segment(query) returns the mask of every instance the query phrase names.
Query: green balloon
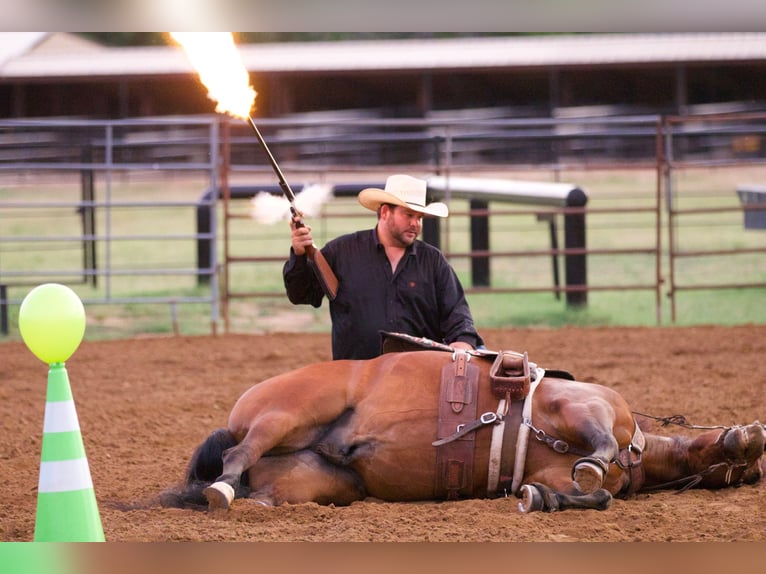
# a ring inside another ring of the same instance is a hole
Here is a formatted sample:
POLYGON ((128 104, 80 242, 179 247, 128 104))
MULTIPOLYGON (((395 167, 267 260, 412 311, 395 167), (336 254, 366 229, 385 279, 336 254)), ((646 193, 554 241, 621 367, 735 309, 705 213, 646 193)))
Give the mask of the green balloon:
POLYGON ((85 313, 83 304, 77 294, 68 287, 55 283, 46 283, 38 286, 28 293, 22 302, 19 312, 19 326, 22 337, 26 345, 34 355, 47 364, 66 362, 80 345, 85 331, 85 313))

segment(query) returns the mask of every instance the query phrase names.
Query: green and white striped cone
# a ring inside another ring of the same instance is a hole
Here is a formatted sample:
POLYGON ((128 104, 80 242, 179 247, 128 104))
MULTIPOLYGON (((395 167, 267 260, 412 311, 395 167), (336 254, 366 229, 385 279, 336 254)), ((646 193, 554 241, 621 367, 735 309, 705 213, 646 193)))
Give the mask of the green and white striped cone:
POLYGON ((44 421, 41 460, 38 488, 38 500, 34 536, 34 541, 49 542, 100 542, 105 541, 102 525, 68 376, 64 363, 50 363, 44 421))

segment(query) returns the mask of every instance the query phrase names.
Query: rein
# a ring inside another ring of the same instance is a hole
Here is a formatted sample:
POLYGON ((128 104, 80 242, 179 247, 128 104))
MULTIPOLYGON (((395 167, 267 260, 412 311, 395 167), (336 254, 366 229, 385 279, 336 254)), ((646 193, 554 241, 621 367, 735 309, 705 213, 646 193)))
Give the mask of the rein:
POLYGON ((696 474, 685 477, 672 481, 648 487, 644 487, 641 491, 648 492, 669 489, 673 487, 679 486, 678 490, 673 494, 680 494, 696 486, 708 475, 721 468, 727 468, 725 481, 727 486, 731 485, 731 480, 733 472, 736 468, 747 466, 747 464, 733 464, 725 462, 721 462, 710 466, 706 469, 696 474))
POLYGON ((684 415, 677 414, 666 417, 660 417, 636 411, 632 411, 633 414, 656 420, 661 422, 663 427, 667 426, 671 424, 684 427, 689 429, 702 430, 712 430, 717 429, 730 430, 732 426, 718 425, 707 426, 699 425, 693 425, 687 422, 684 415))

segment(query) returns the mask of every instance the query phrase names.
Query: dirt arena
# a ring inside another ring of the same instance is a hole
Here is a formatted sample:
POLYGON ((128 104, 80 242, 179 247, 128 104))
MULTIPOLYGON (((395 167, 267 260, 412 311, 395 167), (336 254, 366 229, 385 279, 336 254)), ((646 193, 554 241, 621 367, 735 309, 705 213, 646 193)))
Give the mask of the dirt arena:
MULTIPOLYGON (((329 359, 329 335, 277 334, 146 338, 82 343, 67 367, 107 541, 443 541, 447 542, 500 541, 766 541, 766 483, 716 491, 697 490, 678 495, 668 492, 642 494, 629 500, 615 500, 607 511, 520 514, 515 498, 450 502, 402 503, 359 502, 347 507, 326 507, 310 504, 265 508, 240 499, 229 512, 215 513, 160 508, 155 499, 161 492, 180 481, 192 450, 214 429, 225 425, 230 407, 252 383, 298 366, 329 359)), ((766 419, 766 326, 675 328, 595 328, 531 329, 483 332, 489 348, 528 351, 531 359, 543 367, 567 369, 580 379, 614 387, 627 398, 635 410, 656 415, 684 414, 692 424, 738 424, 766 419)), ((19 342, 0 343, 0 540, 29 541, 33 538, 47 376, 46 366, 19 342)))

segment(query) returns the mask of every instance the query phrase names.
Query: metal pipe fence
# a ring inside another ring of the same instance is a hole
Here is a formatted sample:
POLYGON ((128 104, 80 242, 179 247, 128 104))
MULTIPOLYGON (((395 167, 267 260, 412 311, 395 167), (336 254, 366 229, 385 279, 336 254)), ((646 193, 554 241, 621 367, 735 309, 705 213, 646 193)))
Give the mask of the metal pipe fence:
POLYGON ((180 211, 197 209, 198 197, 170 200, 162 191, 163 183, 174 177, 197 179, 203 185, 218 181, 218 119, 211 118, 151 120, 92 121, 88 120, 11 120, 0 122, 0 184, 4 190, 0 202, 0 311, 3 316, 3 333, 8 334, 8 308, 20 304, 29 288, 44 282, 63 282, 75 288, 86 305, 117 305, 166 304, 173 310, 177 304, 207 304, 211 327, 218 323, 217 258, 215 226, 205 235, 210 242, 210 265, 206 268, 160 255, 168 246, 195 242, 200 237, 195 231, 165 224, 180 211), (187 278, 208 277, 214 287, 203 292, 189 289, 187 278), (159 279, 175 278, 164 291, 151 285, 159 279), (171 149, 185 159, 178 161, 167 153, 171 149))
MULTIPOLYGON (((441 178, 452 215, 432 236, 465 279, 468 293, 569 293, 644 291, 654 293, 656 322, 661 323, 664 289, 671 304, 671 322, 676 320, 676 297, 685 290, 763 287, 766 279, 758 268, 764 248, 763 234, 746 230, 734 216, 759 214, 764 205, 739 203, 730 179, 704 177, 706 171, 745 167, 752 175, 748 190, 764 179, 766 117, 751 114, 686 118, 650 116, 551 119, 435 120, 262 120, 257 123, 296 191, 309 181, 328 183, 345 190, 310 220, 318 243, 370 221, 354 209, 353 192, 356 183, 381 185, 394 171, 441 178), (568 176, 576 187, 592 173, 616 173, 626 171, 646 179, 639 194, 595 192, 584 207, 521 204, 483 196, 481 204, 450 193, 449 178, 523 179, 542 184, 559 183, 568 176), (703 282, 694 275, 699 270, 680 262, 749 255, 748 272, 726 280, 703 282), (726 245, 710 246, 684 243, 693 218, 712 217, 707 226, 726 224, 726 245), (574 247, 566 241, 564 220, 573 216, 587 217, 587 243, 574 247), (561 281, 560 262, 577 257, 588 258, 587 280, 561 281), (471 225, 483 217, 487 226, 485 244, 472 243, 471 225), (625 264, 626 278, 602 272, 619 259, 640 262, 625 264), (616 227, 623 231, 619 244, 610 239, 616 227), (477 261, 487 266, 481 274, 471 271, 477 261)), ((289 246, 286 224, 278 229, 255 226, 248 212, 250 194, 235 199, 230 190, 244 184, 261 191, 277 184, 248 127, 224 116, 103 121, 75 120, 0 120, 0 329, 8 334, 9 316, 32 286, 49 280, 69 283, 89 306, 164 306, 171 311, 145 311, 164 324, 170 315, 174 333, 183 307, 208 317, 207 329, 215 333, 222 321, 228 331, 231 301, 284 298, 280 270, 289 246), (207 215, 207 227, 197 225, 200 211, 207 215)))
POLYGON ((676 322, 679 293, 732 289, 766 289, 766 189, 762 186, 766 180, 766 114, 749 113, 733 116, 720 114, 702 117, 666 117, 663 126, 663 161, 668 243, 668 261, 667 294, 670 300, 671 320, 676 322), (714 245, 687 241, 688 232, 695 224, 695 219, 716 235, 717 240, 714 245), (737 171, 749 179, 743 182, 714 177, 718 173, 745 166, 747 170, 737 171), (700 150, 715 141, 719 149, 726 143, 728 153, 708 157, 700 150), (700 171, 710 175, 702 180, 694 175, 700 171))

